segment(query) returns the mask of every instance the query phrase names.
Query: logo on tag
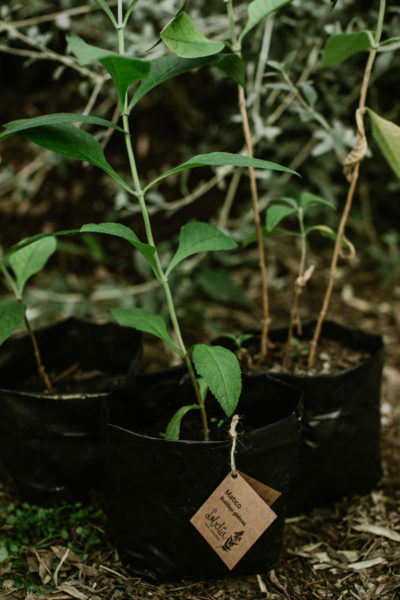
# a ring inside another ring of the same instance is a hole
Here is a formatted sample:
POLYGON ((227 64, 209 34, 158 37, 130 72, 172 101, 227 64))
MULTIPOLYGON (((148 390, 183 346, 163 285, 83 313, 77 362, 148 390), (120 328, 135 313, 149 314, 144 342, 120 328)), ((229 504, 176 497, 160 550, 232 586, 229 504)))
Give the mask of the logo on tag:
POLYGON ((271 504, 281 494, 244 474, 230 472, 191 519, 191 522, 230 570, 234 567, 278 516, 267 503, 269 499, 271 504))

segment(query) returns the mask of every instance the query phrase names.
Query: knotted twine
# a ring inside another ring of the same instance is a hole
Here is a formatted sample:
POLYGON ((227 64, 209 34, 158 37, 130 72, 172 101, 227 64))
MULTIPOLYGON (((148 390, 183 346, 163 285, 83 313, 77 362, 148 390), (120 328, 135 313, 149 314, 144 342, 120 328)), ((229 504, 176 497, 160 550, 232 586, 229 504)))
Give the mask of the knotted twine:
POLYGON ((357 138, 356 145, 343 162, 344 167, 343 172, 348 181, 351 181, 353 170, 356 164, 362 161, 366 154, 368 148, 366 134, 365 135, 364 119, 365 109, 358 108, 356 112, 357 134, 357 138))
POLYGON ((240 417, 238 415, 234 415, 232 419, 230 427, 229 434, 232 439, 231 454, 231 471, 232 475, 237 476, 236 468, 235 457, 237 441, 237 426, 239 422, 240 417))

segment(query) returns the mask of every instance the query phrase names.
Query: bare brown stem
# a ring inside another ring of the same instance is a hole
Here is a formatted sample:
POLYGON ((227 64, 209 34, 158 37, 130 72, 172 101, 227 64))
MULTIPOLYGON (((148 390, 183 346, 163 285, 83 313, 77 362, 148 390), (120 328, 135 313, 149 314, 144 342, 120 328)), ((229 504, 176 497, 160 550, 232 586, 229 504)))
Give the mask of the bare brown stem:
POLYGON ((324 320, 328 311, 333 288, 337 264, 348 218, 357 185, 361 163, 365 155, 367 146, 364 128, 364 119, 367 93, 371 78, 372 69, 376 58, 379 43, 381 38, 386 4, 386 0, 380 0, 380 4, 377 28, 375 35, 375 47, 370 50, 362 82, 358 108, 356 112, 356 118, 358 130, 357 141, 356 146, 345 160, 345 174, 349 182, 349 187, 346 201, 342 217, 340 222, 330 268, 328 283, 313 338, 311 344, 308 364, 309 368, 313 368, 315 362, 316 350, 320 337, 324 320))
MULTIPOLYGON (((269 314, 268 282, 265 255, 264 244, 258 201, 258 194, 257 185, 254 168, 250 167, 248 170, 249 174, 251 195, 252 201, 254 220, 257 237, 259 264, 262 287, 262 303, 263 313, 261 343, 261 350, 259 359, 259 363, 263 362, 267 356, 268 348, 269 314)), ((245 89, 239 85, 238 89, 239 107, 241 115, 243 130, 248 157, 253 157, 253 147, 246 105, 245 89)))
POLYGON ((54 391, 50 379, 47 374, 43 363, 41 357, 35 334, 34 333, 27 317, 25 315, 24 319, 27 330, 33 345, 35 359, 36 361, 39 375, 47 390, 50 394, 54 391))

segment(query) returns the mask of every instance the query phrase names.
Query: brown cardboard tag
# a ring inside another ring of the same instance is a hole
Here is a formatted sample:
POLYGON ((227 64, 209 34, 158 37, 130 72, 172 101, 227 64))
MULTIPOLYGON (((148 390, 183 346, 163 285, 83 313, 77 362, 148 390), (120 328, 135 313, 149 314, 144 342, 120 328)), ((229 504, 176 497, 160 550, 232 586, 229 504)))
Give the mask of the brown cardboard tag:
POLYGON ((255 481, 257 490, 262 484, 251 478, 249 483, 245 480, 249 477, 237 472, 235 474, 229 473, 192 518, 191 522, 231 571, 234 567, 277 517, 277 516, 250 483, 255 481))
POLYGON ((237 471, 257 493, 268 505, 270 507, 274 504, 277 499, 281 496, 281 492, 278 491, 268 486, 245 474, 239 471, 237 471))

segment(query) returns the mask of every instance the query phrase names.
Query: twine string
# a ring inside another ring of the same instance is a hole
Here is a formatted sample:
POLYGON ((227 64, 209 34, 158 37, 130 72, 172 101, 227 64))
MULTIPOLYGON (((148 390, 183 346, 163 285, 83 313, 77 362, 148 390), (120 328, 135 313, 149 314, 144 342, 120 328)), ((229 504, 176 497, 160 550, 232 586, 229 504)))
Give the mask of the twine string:
POLYGON ((231 470, 232 474, 236 474, 236 468, 235 457, 238 433, 237 432, 237 426, 239 422, 239 415, 234 415, 231 422, 229 433, 232 439, 231 452, 231 470))

